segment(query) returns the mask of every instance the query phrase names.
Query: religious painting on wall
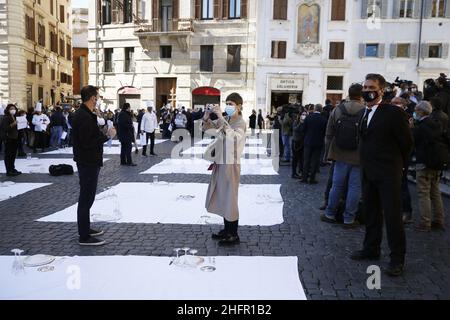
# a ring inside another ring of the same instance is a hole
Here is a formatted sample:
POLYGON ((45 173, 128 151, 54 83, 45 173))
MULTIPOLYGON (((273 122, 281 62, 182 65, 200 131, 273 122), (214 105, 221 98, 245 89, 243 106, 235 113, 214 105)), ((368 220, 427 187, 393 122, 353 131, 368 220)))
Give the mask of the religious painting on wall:
POLYGON ((298 24, 297 39, 297 43, 301 44, 308 43, 319 43, 319 34, 320 12, 320 8, 317 4, 311 5, 302 4, 298 9, 298 24))

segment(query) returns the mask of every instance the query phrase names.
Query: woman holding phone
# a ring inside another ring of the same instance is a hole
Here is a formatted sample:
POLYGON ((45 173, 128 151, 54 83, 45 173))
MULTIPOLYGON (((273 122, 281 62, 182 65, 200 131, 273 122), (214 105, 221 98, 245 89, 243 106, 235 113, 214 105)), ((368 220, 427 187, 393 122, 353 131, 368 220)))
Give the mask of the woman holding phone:
POLYGON ((246 124, 242 116, 242 112, 243 98, 237 93, 231 93, 226 100, 225 116, 223 116, 219 106, 215 106, 212 110, 207 110, 203 118, 203 131, 208 130, 211 135, 216 137, 215 143, 214 162, 211 166, 212 174, 211 180, 208 188, 205 206, 208 212, 222 216, 224 219, 224 229, 217 233, 212 235, 212 239, 219 240, 219 245, 231 245, 239 243, 238 228, 239 213, 238 202, 238 192, 240 180, 240 160, 245 144, 246 134, 246 124))

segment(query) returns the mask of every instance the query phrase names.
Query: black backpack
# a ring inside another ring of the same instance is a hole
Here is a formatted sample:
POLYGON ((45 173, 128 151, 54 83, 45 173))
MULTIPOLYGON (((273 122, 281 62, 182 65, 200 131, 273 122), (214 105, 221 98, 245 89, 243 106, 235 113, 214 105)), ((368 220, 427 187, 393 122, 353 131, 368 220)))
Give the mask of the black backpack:
POLYGON ((338 107, 341 112, 341 116, 336 123, 335 142, 338 147, 345 150, 356 150, 358 147, 358 130, 360 117, 359 113, 354 115, 350 115, 345 108, 344 104, 342 104, 338 107))
POLYGON ((49 172, 51 176, 71 175, 74 173, 73 167, 71 165, 65 164, 61 164, 57 165, 50 165, 49 168, 49 172))

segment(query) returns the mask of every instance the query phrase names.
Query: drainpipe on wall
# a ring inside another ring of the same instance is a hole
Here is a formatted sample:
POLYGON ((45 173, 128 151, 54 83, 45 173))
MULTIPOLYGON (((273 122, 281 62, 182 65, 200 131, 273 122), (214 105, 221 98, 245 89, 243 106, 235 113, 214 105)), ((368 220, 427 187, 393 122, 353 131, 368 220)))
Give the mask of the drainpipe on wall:
POLYGON ((425 0, 422 0, 421 3, 420 21, 419 32, 419 38, 418 49, 417 70, 420 66, 421 53, 422 39, 423 19, 424 15, 424 6, 425 0))

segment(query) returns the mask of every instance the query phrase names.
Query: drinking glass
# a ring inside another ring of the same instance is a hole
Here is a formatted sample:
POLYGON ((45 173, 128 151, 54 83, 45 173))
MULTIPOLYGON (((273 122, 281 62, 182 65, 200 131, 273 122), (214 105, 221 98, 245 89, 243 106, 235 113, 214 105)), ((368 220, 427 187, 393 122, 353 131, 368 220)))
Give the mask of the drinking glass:
POLYGON ((158 183, 158 177, 159 176, 155 175, 153 177, 153 183, 156 184, 158 183))
POLYGON ((14 249, 10 251, 15 254, 15 255, 12 267, 12 273, 15 275, 23 275, 25 274, 25 270, 23 261, 21 255, 24 251, 20 249, 14 249))

